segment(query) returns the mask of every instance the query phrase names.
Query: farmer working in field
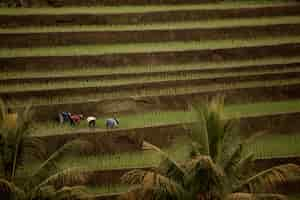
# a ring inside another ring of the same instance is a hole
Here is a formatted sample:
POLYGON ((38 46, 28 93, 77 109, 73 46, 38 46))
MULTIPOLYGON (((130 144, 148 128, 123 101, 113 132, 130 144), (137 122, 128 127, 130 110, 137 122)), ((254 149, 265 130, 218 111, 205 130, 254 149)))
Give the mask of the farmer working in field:
POLYGON ((119 121, 115 118, 109 118, 107 119, 106 120, 106 126, 107 130, 108 128, 112 129, 113 128, 117 128, 119 124, 119 121))
POLYGON ((88 126, 91 128, 95 128, 96 124, 96 117, 92 116, 88 116, 90 117, 86 117, 88 118, 86 119, 88 123, 88 126))
POLYGON ((70 121, 72 126, 76 126, 75 125, 80 123, 81 119, 83 119, 83 115, 81 114, 71 114, 70 119, 71 117, 71 121, 70 121))
POLYGON ((72 114, 69 112, 61 112, 63 113, 59 113, 58 118, 58 119, 61 125, 62 124, 66 122, 69 122, 71 126, 75 126, 77 123, 78 125, 83 118, 83 115, 81 114, 72 114))
POLYGON ((58 119, 60 124, 62 124, 66 122, 70 122, 71 118, 70 119, 71 113, 67 112, 62 112, 58 114, 58 119))

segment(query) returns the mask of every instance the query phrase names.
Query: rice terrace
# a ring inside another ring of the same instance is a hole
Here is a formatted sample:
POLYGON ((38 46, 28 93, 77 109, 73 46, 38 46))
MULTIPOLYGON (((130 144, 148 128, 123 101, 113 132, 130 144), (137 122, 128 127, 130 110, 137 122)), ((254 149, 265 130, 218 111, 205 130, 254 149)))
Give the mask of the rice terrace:
POLYGON ((300 200, 300 0, 0 0, 0 200, 253 200, 300 200))

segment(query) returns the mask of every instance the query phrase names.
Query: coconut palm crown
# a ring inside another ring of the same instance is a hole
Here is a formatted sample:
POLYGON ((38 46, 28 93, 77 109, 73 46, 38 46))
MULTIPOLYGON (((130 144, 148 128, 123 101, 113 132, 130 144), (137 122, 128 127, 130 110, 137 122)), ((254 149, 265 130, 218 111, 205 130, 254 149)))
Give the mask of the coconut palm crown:
POLYGON ((224 112, 224 103, 223 99, 219 98, 214 100, 208 105, 195 106, 194 108, 197 114, 197 122, 192 130, 190 134, 192 149, 190 155, 190 159, 182 163, 178 163, 171 158, 157 147, 148 143, 147 144, 162 155, 163 159, 159 167, 149 170, 134 170, 129 172, 122 177, 123 182, 129 184, 134 184, 134 188, 120 198, 123 199, 176 200, 210 200, 233 199, 263 199, 267 198, 278 199, 286 199, 284 195, 275 194, 279 186, 286 184, 291 180, 299 179, 300 175, 300 166, 292 164, 286 164, 278 166, 262 171, 258 173, 253 170, 253 153, 245 154, 244 147, 250 139, 241 139, 239 128, 239 120, 235 119, 226 119, 224 112))
POLYGON ((66 143, 52 154, 48 155, 46 146, 42 140, 35 137, 30 137, 31 130, 30 126, 31 122, 29 113, 30 107, 27 107, 23 112, 19 112, 13 127, 9 126, 6 126, 7 118, 7 110, 3 101, 0 101, 1 104, 0 131, 0 193, 1 199, 12 200, 48 200, 52 199, 63 200, 79 199, 84 198, 86 199, 88 195, 81 186, 68 187, 76 184, 76 182, 83 182, 83 179, 87 178, 81 169, 67 169, 62 171, 57 169, 56 162, 67 152, 71 150, 78 150, 83 147, 88 146, 87 141, 75 140, 66 143), (41 163, 38 167, 29 174, 16 173, 25 167, 27 159, 41 163))

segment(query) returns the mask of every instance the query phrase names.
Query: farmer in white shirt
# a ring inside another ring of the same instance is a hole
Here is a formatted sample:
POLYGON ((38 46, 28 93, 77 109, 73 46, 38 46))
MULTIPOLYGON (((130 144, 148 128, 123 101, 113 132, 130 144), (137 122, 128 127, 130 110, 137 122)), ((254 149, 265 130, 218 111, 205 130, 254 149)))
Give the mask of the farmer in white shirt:
POLYGON ((91 128, 95 128, 96 124, 96 117, 92 116, 88 116, 90 117, 86 117, 88 118, 86 119, 88 123, 88 126, 91 128))

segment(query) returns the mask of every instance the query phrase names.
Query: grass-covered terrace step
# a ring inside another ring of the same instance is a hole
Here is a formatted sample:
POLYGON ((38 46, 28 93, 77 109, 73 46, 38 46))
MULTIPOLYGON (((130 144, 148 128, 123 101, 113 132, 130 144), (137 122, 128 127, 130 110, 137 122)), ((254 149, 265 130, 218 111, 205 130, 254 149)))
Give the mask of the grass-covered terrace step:
POLYGON ((177 22, 155 23, 144 24, 120 25, 77 25, 55 26, 36 26, 4 28, 0 28, 0 33, 5 34, 46 33, 51 33, 70 32, 74 33, 79 32, 113 32, 136 31, 166 30, 198 29, 206 30, 207 29, 228 28, 245 27, 249 27, 275 25, 298 24, 300 20, 300 15, 296 15, 294 16, 278 16, 268 17, 246 18, 235 18, 208 20, 210 21, 203 20, 191 21, 177 22))
POLYGON ((83 45, 61 46, 49 47, 27 48, 0 48, 0 61, 11 58, 35 58, 48 56, 49 57, 59 57, 63 58, 69 56, 80 56, 112 55, 121 55, 139 53, 147 54, 148 53, 171 52, 177 52, 197 50, 210 50, 239 48, 282 45, 287 44, 297 44, 300 40, 300 34, 295 36, 259 37, 253 36, 247 40, 236 38, 238 39, 222 39, 217 41, 213 40, 202 41, 200 38, 196 41, 182 42, 169 42, 147 43, 138 43, 116 44, 110 45, 106 44, 100 45, 83 45))
MULTIPOLYGON (((161 155, 158 153, 151 150, 145 151, 109 154, 90 155, 72 156, 66 155, 62 160, 57 163, 59 169, 64 170, 72 167, 75 171, 79 169, 86 172, 84 182, 70 183, 70 184, 93 185, 105 185, 120 184, 120 177, 125 173, 135 168, 146 169, 158 166, 161 160, 161 155)), ((253 152, 255 161, 256 168, 261 170, 276 165, 288 163, 300 164, 300 150, 297 144, 300 138, 299 134, 273 134, 271 135, 264 135, 259 137, 247 144, 244 154, 248 154, 248 152, 253 152), (281 150, 274 152, 274 148, 280 148, 281 150)), ((171 147, 163 149, 170 157, 178 162, 183 162, 189 157, 190 147, 190 141, 187 139, 184 140, 180 139, 180 142, 175 143, 171 147)), ((30 165, 18 173, 23 175, 26 174, 30 175, 38 165, 35 163, 31 163, 30 165)))
POLYGON ((198 3, 196 4, 218 2, 218 0, 165 0, 51 0, 27 1, 26 0, 22 2, 24 6, 32 7, 45 6, 57 7, 70 6, 87 6, 108 5, 118 6, 131 5, 152 5, 171 4, 169 5, 178 4, 193 4, 198 3))
POLYGON ((25 82, 30 80, 34 81, 38 80, 51 79, 58 78, 56 79, 70 77, 75 78, 80 76, 83 77, 104 76, 109 77, 118 76, 122 76, 128 74, 160 73, 161 72, 171 72, 180 71, 203 70, 203 72, 209 71, 234 70, 241 71, 245 70, 250 67, 262 69, 269 69, 272 67, 287 66, 287 68, 291 67, 297 63, 300 63, 300 56, 281 57, 279 56, 277 57, 268 57, 257 59, 242 60, 236 59, 226 61, 222 61, 206 62, 205 61, 192 63, 178 64, 162 65, 148 64, 144 65, 122 66, 116 66, 112 67, 108 66, 88 66, 74 67, 55 68, 45 69, 41 68, 34 70, 24 69, 24 71, 12 71, 14 70, 0 72, 0 79, 3 83, 18 82, 18 80, 22 80, 25 82))
MULTIPOLYGON (((96 125, 99 129, 86 129, 87 125, 84 121, 74 129, 68 125, 62 126, 56 123, 42 123, 36 125, 36 130, 34 133, 35 136, 41 136, 65 134, 73 134, 71 133, 82 135, 90 133, 97 134, 104 134, 108 131, 110 134, 126 132, 130 132, 130 129, 140 129, 139 132, 142 132, 144 128, 153 129, 166 126, 166 131, 172 127, 180 126, 182 124, 192 123, 196 118, 196 113, 192 111, 160 111, 155 112, 139 113, 127 115, 117 115, 120 122, 120 127, 114 130, 105 130, 105 118, 110 116, 98 116, 96 125)), ((230 118, 235 117, 240 117, 245 118, 246 123, 254 123, 247 128, 255 128, 255 120, 262 120, 259 124, 257 121, 258 127, 262 124, 266 128, 273 125, 273 126, 280 125, 280 119, 283 123, 285 120, 285 114, 290 115, 296 120, 298 120, 298 114, 300 111, 300 100, 288 100, 284 101, 277 101, 257 102, 245 104, 234 104, 225 106, 225 110, 226 116, 230 118), (274 117, 271 121, 279 120, 275 124, 267 123, 264 117, 268 118, 268 116, 274 117)), ((246 129, 246 125, 244 132, 247 133, 246 129)), ((296 122, 290 122, 294 123, 296 128, 296 122)), ((157 131, 152 131, 153 133, 157 131)))
POLYGON ((132 84, 152 82, 154 84, 158 82, 167 81, 197 80, 195 79, 204 80, 226 79, 226 77, 235 79, 235 77, 243 77, 247 80, 247 76, 259 76, 276 74, 280 77, 282 74, 291 73, 296 73, 300 72, 300 62, 298 63, 292 63, 283 65, 279 64, 260 66, 237 67, 231 68, 200 69, 172 71, 152 72, 118 74, 115 70, 115 74, 97 75, 92 75, 84 76, 80 74, 72 76, 49 77, 18 79, 8 79, 0 80, 0 93, 9 92, 9 93, 21 91, 23 92, 28 91, 28 92, 32 91, 45 90, 69 88, 79 88, 100 87, 119 86, 128 84, 132 84))
POLYGON ((300 80, 299 77, 299 73, 292 72, 292 73, 273 74, 248 76, 244 77, 232 77, 209 79, 182 80, 172 81, 150 82, 146 82, 139 84, 134 83, 132 84, 112 86, 71 88, 53 89, 44 89, 28 91, 4 91, 0 93, 4 100, 12 106, 21 106, 31 102, 32 105, 39 105, 63 103, 81 102, 91 100, 100 100, 98 101, 124 99, 133 97, 138 98, 163 95, 167 96, 178 95, 199 94, 224 92, 229 91, 234 89, 265 88, 277 86, 284 86, 293 87, 298 85, 300 80))
MULTIPOLYGON (((242 20, 240 26, 229 27, 203 28, 196 27, 197 25, 202 23, 189 23, 169 24, 157 26, 153 25, 149 26, 150 29, 143 30, 143 28, 148 26, 136 26, 131 30, 122 30, 122 28, 114 30, 113 26, 110 31, 109 27, 96 27, 94 31, 88 31, 90 27, 78 27, 78 31, 75 26, 70 29, 73 31, 68 31, 68 28, 60 28, 61 32, 28 32, 18 33, 2 31, 0 29, 0 48, 25 47, 39 47, 46 46, 90 44, 113 44, 135 42, 139 43, 152 42, 185 41, 197 41, 201 37, 201 41, 210 40, 240 39, 273 35, 273 37, 278 36, 295 36, 300 35, 300 17, 295 17, 289 20, 289 25, 286 21, 279 19, 272 19, 273 24, 259 25, 263 23, 263 19, 254 19, 259 22, 258 25, 254 24, 249 26, 243 25, 242 20)), ((51 31, 51 27, 47 29, 51 31)), ((44 31, 46 29, 40 29, 44 31)))
POLYGON ((296 3, 275 3, 271 2, 263 3, 243 3, 239 2, 227 3, 197 5, 175 5, 147 6, 139 6, 91 7, 51 8, 39 8, 9 9, 5 8, 0 9, 0 21, 1 27, 35 26, 62 25, 90 25, 95 24, 102 25, 125 24, 143 24, 159 22, 177 22, 201 20, 206 20, 230 18, 249 18, 273 16, 288 16, 299 15, 300 11, 300 6, 296 3))
POLYGON ((281 38, 260 38, 256 40, 234 40, 194 42, 170 42, 143 44, 107 45, 75 46, 55 48, 37 48, 29 49, 25 48, 11 49, 0 49, 0 61, 3 65, 0 68, 3 73, 22 71, 39 71, 53 69, 51 70, 62 69, 70 69, 88 66, 98 66, 107 67, 135 65, 164 65, 181 64, 201 62, 239 60, 262 59, 268 57, 278 57, 282 58, 286 57, 299 56, 299 52, 300 46, 298 37, 286 37, 281 38))

